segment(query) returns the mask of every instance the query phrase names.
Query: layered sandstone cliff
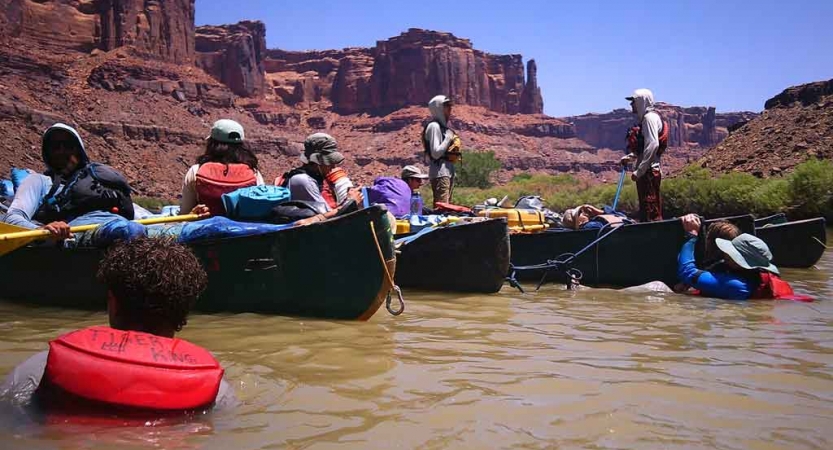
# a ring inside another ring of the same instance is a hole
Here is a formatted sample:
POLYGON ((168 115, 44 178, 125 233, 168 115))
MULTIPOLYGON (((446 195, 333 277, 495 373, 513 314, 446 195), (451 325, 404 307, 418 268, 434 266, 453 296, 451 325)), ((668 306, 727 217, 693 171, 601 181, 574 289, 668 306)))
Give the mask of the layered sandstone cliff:
POLYGON ((258 21, 244 21, 237 24, 220 26, 203 26, 198 28, 195 36, 196 60, 196 65, 228 86, 235 94, 246 97, 260 96, 264 93, 265 85, 264 66, 263 62, 266 52, 266 32, 265 25, 258 21))
POLYGON ((0 35, 11 37, 23 37, 27 40, 55 50, 80 51, 88 52, 96 48, 110 50, 127 45, 151 57, 178 63, 190 64, 194 57, 194 0, 0 0, 0 35))
POLYGON ((493 55, 474 49, 469 40, 458 38, 451 34, 417 29, 411 29, 399 36, 378 42, 374 48, 351 48, 342 50, 301 52, 269 50, 264 64, 267 80, 277 96, 288 104, 310 104, 323 102, 342 114, 365 112, 384 114, 409 105, 424 105, 435 95, 442 93, 451 97, 457 104, 483 107, 496 112, 511 114, 523 113, 538 114, 543 113, 543 100, 537 82, 537 72, 535 62, 530 59, 526 72, 521 55, 493 55))
MULTIPOLYGON (((714 107, 681 107, 658 102, 657 109, 670 128, 669 146, 676 147, 698 146, 702 148, 709 148, 719 143, 729 134, 728 128, 739 122, 747 121, 755 117, 757 113, 747 112, 717 114, 714 107)), ((625 144, 625 133, 635 122, 635 117, 631 111, 626 109, 618 109, 609 113, 599 114, 589 114, 564 118, 566 122, 575 125, 577 137, 598 148, 623 149, 625 144)))

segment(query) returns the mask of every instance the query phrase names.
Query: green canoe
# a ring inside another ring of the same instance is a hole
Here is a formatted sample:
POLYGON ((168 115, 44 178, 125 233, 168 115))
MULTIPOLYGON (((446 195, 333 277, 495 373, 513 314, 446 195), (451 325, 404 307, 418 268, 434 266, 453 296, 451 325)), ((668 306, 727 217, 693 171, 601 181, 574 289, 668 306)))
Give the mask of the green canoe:
MULTIPOLYGON (((553 230, 539 233, 511 235, 512 263, 515 267, 531 266, 546 263, 551 260, 563 260, 589 246, 587 250, 568 265, 582 274, 581 283, 585 285, 623 287, 639 285, 658 280, 673 286, 677 279, 677 258, 685 239, 680 219, 672 219, 662 221, 624 225, 613 231, 609 228, 601 230, 590 229, 573 231, 569 230, 553 230), (590 246, 595 240, 611 232, 595 245, 590 246)), ((719 220, 727 220, 734 223, 744 232, 754 232, 754 223, 751 215, 709 220, 705 224, 719 220)), ((515 273, 518 280, 539 281, 544 274, 544 270, 523 270, 515 273)), ((547 278, 550 282, 567 283, 566 274, 552 269, 547 278)), ((697 254, 702 256, 703 246, 703 241, 698 245, 697 254)))
MULTIPOLYGON (((321 223, 252 236, 216 239, 188 244, 202 262, 209 276, 208 288, 198 301, 195 310, 207 312, 247 312, 335 319, 367 320, 377 311, 391 288, 391 283, 385 272, 385 264, 393 277, 395 266, 393 237, 385 208, 376 206, 321 223)), ((22 248, 0 258, 0 271, 7 280, 1 295, 3 299, 42 305, 100 310, 105 308, 106 293, 103 285, 96 281, 96 271, 104 250, 91 248, 64 249, 51 246, 31 246, 22 248)))

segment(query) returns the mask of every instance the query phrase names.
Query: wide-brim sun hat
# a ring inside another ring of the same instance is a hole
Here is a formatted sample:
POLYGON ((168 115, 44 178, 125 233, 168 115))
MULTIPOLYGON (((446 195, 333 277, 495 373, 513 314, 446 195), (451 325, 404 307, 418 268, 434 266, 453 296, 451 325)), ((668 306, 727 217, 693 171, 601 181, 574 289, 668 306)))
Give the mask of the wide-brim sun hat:
POLYGON ((772 254, 766 243, 759 238, 750 234, 744 233, 731 240, 717 238, 715 242, 718 248, 740 267, 749 270, 754 270, 758 269, 767 271, 776 274, 780 273, 777 267, 771 263, 772 258, 772 254))
POLYGON ((325 133, 314 133, 306 138, 304 142, 304 151, 300 156, 301 161, 306 164, 311 162, 320 165, 335 165, 339 164, 344 160, 344 156, 338 151, 338 145, 335 139, 331 136, 325 133))

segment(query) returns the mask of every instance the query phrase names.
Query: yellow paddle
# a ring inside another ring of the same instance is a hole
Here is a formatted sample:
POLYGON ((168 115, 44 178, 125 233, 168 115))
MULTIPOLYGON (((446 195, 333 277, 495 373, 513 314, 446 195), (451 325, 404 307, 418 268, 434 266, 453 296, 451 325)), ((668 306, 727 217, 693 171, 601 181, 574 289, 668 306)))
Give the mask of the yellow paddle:
MULTIPOLYGON (((4 223, 0 223, 0 256, 5 255, 36 240, 45 238, 51 235, 49 231, 42 229, 37 229, 33 230, 4 223)), ((135 222, 145 225, 198 220, 200 216, 193 214, 175 216, 159 217, 137 220, 135 222)), ((96 228, 101 224, 86 225, 71 227, 70 231, 74 233, 88 231, 96 228)))

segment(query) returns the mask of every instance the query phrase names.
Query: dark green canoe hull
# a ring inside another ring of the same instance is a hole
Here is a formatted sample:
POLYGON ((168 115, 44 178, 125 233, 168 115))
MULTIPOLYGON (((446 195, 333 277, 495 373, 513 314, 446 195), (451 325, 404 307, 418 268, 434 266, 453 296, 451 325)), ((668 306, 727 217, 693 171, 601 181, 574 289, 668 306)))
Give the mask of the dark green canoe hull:
POLYGON ((484 293, 493 293, 499 291, 505 279, 510 264, 510 247, 508 226, 504 219, 494 219, 485 221, 463 224, 437 229, 401 246, 397 258, 396 282, 400 287, 424 290, 484 293))
MULTIPOLYGON (((593 286, 628 287, 659 280, 671 286, 677 283, 677 257, 685 239, 680 219, 673 219, 664 221, 623 225, 574 260, 571 266, 582 272, 581 284, 593 286)), ((562 259, 569 254, 578 252, 609 231, 609 228, 604 230, 550 231, 532 234, 515 234, 511 236, 512 260, 513 266, 526 266, 545 263, 549 260, 562 259)), ((729 218, 709 220, 707 224, 716 220, 729 220, 737 225, 745 232, 752 232, 754 224, 752 216, 740 216, 729 218)), ((541 270, 516 272, 517 280, 539 281, 545 272, 541 270)), ((551 282, 566 283, 566 275, 552 270, 546 279, 551 282)))
MULTIPOLYGON (((327 222, 254 236, 209 240, 189 245, 203 263, 209 278, 209 286, 194 309, 206 312, 246 312, 337 319, 353 319, 366 320, 378 310, 391 286, 385 274, 382 257, 393 276, 395 267, 394 249, 391 228, 386 211, 381 207, 372 207, 327 222), (375 226, 375 240, 370 224, 375 226), (380 258, 377 242, 382 253, 380 258)), ((0 270, 7 278, 2 295, 3 299, 21 301, 33 304, 99 310, 105 308, 105 288, 94 278, 103 252, 98 249, 78 249, 68 250, 51 247, 25 247, 0 258, 0 270)))
POLYGON ((773 255, 773 262, 777 267, 796 268, 808 268, 816 264, 823 255, 826 244, 826 223, 824 218, 818 218, 767 225, 756 228, 755 232, 769 247, 773 255))

